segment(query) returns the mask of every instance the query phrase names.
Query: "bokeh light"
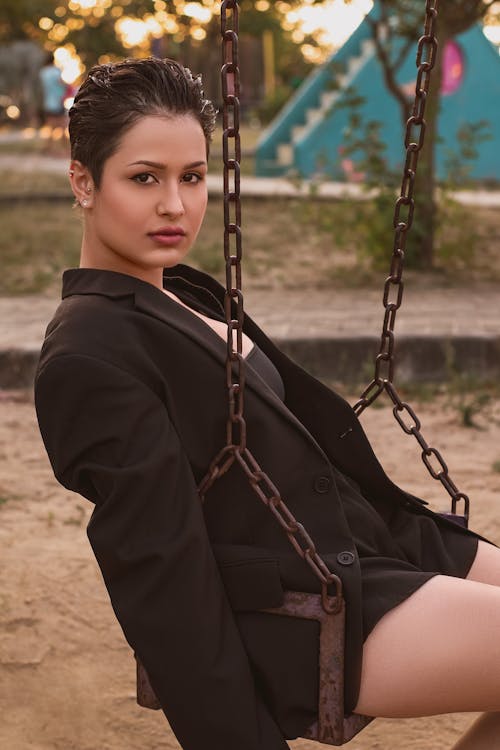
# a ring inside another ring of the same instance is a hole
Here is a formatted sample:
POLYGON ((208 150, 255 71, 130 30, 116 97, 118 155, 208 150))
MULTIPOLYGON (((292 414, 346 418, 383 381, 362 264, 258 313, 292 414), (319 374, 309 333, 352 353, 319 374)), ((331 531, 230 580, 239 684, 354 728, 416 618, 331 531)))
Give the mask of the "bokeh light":
POLYGON ((205 39, 207 35, 206 30, 201 27, 196 27, 192 29, 191 34, 192 38, 198 41, 201 41, 205 39))
POLYGON ((487 38, 495 45, 500 46, 500 25, 488 25, 484 27, 484 32, 487 38))
POLYGON ((125 47, 130 48, 141 46, 146 42, 149 36, 149 31, 145 22, 139 19, 127 16, 121 17, 123 18, 118 19, 115 25, 115 29, 120 40, 125 47))
POLYGON ((54 25, 54 21, 51 19, 47 17, 43 17, 39 20, 38 24, 41 30, 47 31, 51 29, 54 25))
POLYGON ((73 44, 67 44, 59 47, 54 52, 54 57, 56 65, 60 68, 62 77, 65 83, 72 84, 82 75, 85 69, 81 59, 77 53, 73 44))
POLYGON ((207 7, 195 2, 188 2, 184 7, 183 11, 184 15, 193 18, 201 23, 206 23, 211 20, 212 15, 212 11, 207 7))
POLYGON ((15 105, 10 105, 6 108, 5 112, 8 118, 14 120, 18 119, 21 115, 21 111, 19 107, 15 105))
MULTIPOLYGON (((326 53, 341 46, 353 32, 373 6, 372 0, 359 0, 347 4, 342 0, 330 0, 319 5, 314 5, 306 1, 301 7, 288 11, 287 20, 291 27, 297 27, 305 35, 311 35, 324 49, 323 53, 319 59, 314 59, 314 62, 319 62, 325 57, 326 53)), ((312 45, 304 45, 301 49, 305 56, 312 61, 311 54, 313 49, 312 45)), ((318 52, 314 52, 313 57, 318 58, 318 52)))

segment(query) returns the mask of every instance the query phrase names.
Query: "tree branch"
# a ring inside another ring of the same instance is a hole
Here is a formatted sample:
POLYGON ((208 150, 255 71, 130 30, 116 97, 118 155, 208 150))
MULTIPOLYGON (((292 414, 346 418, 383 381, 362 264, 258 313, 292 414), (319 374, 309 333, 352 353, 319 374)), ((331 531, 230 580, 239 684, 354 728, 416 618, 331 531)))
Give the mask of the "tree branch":
POLYGON ((399 105, 403 124, 405 124, 410 114, 410 105, 406 96, 396 81, 395 73, 398 69, 401 63, 398 59, 398 66, 392 64, 386 47, 390 47, 390 40, 387 45, 387 38, 383 38, 382 29, 391 40, 391 32, 389 24, 383 24, 379 22, 370 21, 372 32, 372 36, 375 46, 376 54, 382 68, 383 78, 388 89, 396 99, 399 105))
POLYGON ((406 42, 402 47, 393 65, 395 71, 399 70, 399 69, 404 62, 411 49, 413 48, 415 44, 414 40, 409 38, 406 42))

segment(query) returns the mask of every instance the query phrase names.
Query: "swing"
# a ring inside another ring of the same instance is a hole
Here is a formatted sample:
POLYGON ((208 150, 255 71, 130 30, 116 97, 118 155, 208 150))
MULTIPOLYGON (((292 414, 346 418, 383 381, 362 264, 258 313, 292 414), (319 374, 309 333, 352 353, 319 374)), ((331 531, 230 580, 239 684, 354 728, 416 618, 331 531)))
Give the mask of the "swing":
MULTIPOLYGON (((275 615, 316 620, 320 625, 319 648, 319 695, 317 720, 302 737, 337 747, 348 742, 371 721, 372 717, 344 713, 344 653, 345 607, 340 578, 329 569, 316 550, 314 542, 286 505, 272 481, 262 469, 246 445, 247 425, 244 417, 245 361, 242 355, 243 320, 241 204, 240 200, 239 67, 238 44, 239 0, 223 0, 221 7, 222 62, 224 195, 224 253, 226 272, 226 288, 224 300, 227 334, 226 378, 229 410, 226 431, 226 444, 215 457, 198 488, 202 502, 209 488, 236 462, 245 474, 252 488, 276 518, 299 556, 309 565, 321 583, 321 594, 286 591, 282 607, 260 610, 275 615), (328 586, 336 592, 330 595, 328 586), (230 155, 230 141, 234 149, 230 155)), ((413 409, 401 399, 394 385, 394 329, 397 311, 401 306, 404 287, 402 277, 407 234, 412 224, 414 209, 413 192, 419 154, 423 146, 425 131, 424 113, 431 72, 436 60, 437 44, 435 29, 438 0, 426 0, 424 34, 418 42, 416 92, 412 114, 407 123, 405 138, 406 157, 400 194, 396 201, 393 223, 394 241, 390 272, 384 287, 383 302, 385 310, 380 347, 375 359, 374 377, 353 408, 357 417, 385 391, 393 402, 393 415, 406 434, 414 436, 422 449, 422 459, 432 477, 440 481, 451 497, 451 512, 440 515, 467 527, 470 499, 460 492, 450 477, 447 466, 438 450, 428 444, 421 432, 421 424, 413 409), (463 503, 463 515, 456 513, 459 501, 463 503)), ((139 705, 150 708, 161 708, 144 669, 137 660, 137 700, 139 705)))

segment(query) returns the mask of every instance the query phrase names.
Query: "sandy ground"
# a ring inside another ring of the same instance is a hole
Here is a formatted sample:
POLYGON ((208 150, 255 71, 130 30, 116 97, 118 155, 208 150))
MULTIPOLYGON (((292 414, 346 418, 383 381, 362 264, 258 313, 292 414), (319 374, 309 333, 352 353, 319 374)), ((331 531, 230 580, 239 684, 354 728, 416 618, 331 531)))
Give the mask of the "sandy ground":
MULTIPOLYGON (((54 480, 40 440, 29 393, 0 393, 0 704, 2 708, 0 726, 0 747, 10 750, 164 750, 179 747, 161 713, 142 710, 135 705, 134 660, 116 622, 85 535, 85 525, 91 510, 87 502, 59 487, 54 480)), ((472 496, 473 502, 473 527, 500 543, 500 474, 492 466, 500 460, 500 425, 498 418, 481 430, 461 428, 457 408, 446 409, 443 398, 439 404, 425 404, 418 408, 428 442, 444 450, 454 481, 472 496)), ((375 722, 348 746, 354 750, 446 750, 474 717, 451 715, 429 719, 375 722)), ((425 497, 447 499, 426 473, 417 455, 417 446, 398 429, 388 408, 369 410, 362 419, 390 474, 400 480, 405 475, 405 486, 425 497), (396 444, 399 464, 388 453, 396 444)), ((294 750, 312 750, 318 744, 299 740, 289 743, 294 750)), ((489 409, 498 417, 500 403, 494 402, 489 409)))

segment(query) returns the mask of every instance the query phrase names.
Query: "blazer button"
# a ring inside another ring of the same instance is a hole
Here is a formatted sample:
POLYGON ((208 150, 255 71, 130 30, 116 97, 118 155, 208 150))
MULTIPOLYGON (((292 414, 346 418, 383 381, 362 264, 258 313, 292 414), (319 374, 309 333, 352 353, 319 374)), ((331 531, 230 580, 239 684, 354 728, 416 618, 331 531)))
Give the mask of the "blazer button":
POLYGON ((327 476, 317 476, 314 482, 314 488, 317 493, 324 494, 330 491, 331 485, 331 479, 327 476))
POLYGON ((353 564, 355 560, 355 556, 352 552, 348 551, 343 551, 337 555, 337 560, 341 565, 348 566, 353 564))

